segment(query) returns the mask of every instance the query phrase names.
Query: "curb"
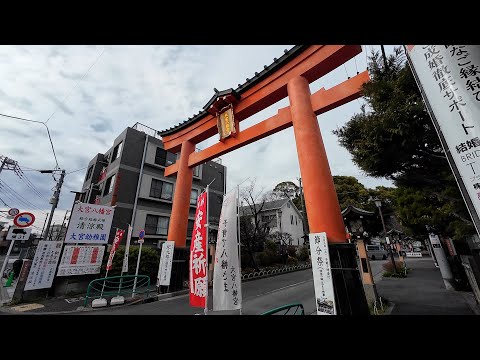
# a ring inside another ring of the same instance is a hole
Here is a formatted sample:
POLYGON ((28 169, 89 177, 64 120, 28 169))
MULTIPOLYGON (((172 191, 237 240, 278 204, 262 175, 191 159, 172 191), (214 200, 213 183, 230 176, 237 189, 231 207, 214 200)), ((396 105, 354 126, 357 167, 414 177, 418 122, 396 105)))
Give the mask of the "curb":
POLYGON ((74 310, 57 311, 47 312, 30 312, 28 311, 24 312, 16 311, 6 307, 0 307, 0 312, 11 314, 20 315, 44 315, 67 314, 78 313, 103 310, 108 309, 115 309, 138 304, 144 303, 148 299, 156 299, 152 301, 157 301, 186 294, 190 291, 188 289, 175 292, 162 294, 156 294, 147 298, 135 300, 131 302, 120 305, 110 306, 98 308, 85 307, 81 306, 74 310))
POLYGON ((464 299, 465 303, 469 306, 474 313, 476 315, 480 315, 480 305, 478 304, 477 303, 473 294, 471 293, 466 293, 462 292, 462 294, 461 294, 464 299))

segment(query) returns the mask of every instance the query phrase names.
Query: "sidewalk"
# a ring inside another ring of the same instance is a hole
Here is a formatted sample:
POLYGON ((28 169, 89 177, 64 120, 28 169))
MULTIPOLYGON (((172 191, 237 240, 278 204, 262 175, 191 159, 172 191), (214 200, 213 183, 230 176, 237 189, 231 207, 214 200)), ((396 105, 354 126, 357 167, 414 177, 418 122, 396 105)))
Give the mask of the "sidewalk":
POLYGON ((432 259, 428 257, 429 258, 411 259, 406 260, 408 268, 412 269, 406 278, 384 278, 377 283, 377 290, 380 296, 387 299, 395 305, 390 315, 475 315, 478 305, 471 298, 472 294, 469 292, 463 292, 446 289, 439 269, 434 266, 432 259))

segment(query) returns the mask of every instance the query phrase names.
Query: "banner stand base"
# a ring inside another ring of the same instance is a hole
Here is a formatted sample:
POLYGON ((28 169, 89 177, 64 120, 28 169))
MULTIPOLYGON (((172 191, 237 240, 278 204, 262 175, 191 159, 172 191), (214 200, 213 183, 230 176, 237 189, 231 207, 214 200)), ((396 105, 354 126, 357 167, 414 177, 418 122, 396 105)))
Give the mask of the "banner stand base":
POLYGON ((370 313, 357 261, 357 256, 355 244, 347 243, 328 243, 335 298, 337 315, 369 315, 370 313))

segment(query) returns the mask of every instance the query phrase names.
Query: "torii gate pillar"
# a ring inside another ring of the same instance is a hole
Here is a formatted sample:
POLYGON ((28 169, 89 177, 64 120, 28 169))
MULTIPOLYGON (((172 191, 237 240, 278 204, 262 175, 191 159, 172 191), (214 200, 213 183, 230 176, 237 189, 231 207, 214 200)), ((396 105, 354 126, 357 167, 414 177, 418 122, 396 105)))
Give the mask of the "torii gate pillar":
POLYGON ((308 81, 303 77, 299 76, 291 79, 287 86, 292 120, 301 175, 304 188, 305 205, 308 217, 310 232, 315 233, 326 232, 329 243, 347 243, 345 229, 329 165, 318 122, 311 103, 311 95, 308 81))

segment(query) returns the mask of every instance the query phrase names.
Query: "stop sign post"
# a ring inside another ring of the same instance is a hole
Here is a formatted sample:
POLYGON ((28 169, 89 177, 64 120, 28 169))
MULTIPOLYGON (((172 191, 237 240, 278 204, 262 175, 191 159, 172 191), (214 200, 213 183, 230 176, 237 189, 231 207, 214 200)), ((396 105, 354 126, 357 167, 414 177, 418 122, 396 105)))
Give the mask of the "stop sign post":
POLYGON ((132 298, 134 298, 135 294, 137 279, 139 269, 140 261, 141 256, 142 246, 144 242, 145 232, 145 230, 141 230, 139 233, 139 238, 138 242, 140 245, 139 250, 135 275, 133 289, 132 294, 132 298))

